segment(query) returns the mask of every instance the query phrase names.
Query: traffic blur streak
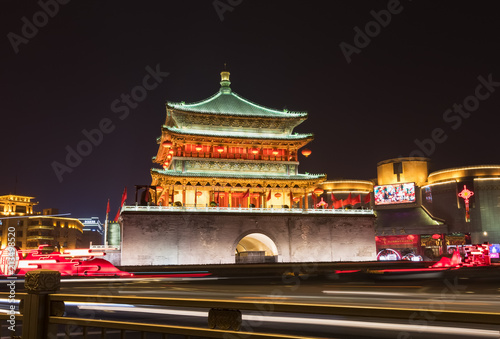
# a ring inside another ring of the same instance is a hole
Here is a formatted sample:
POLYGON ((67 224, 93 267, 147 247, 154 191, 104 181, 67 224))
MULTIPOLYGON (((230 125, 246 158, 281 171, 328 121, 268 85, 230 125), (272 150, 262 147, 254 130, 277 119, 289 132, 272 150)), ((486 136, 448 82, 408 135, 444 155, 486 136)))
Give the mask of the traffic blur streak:
MULTIPOLYGON (((437 279, 411 279, 406 281, 381 279, 381 274, 375 273, 377 279, 333 277, 323 277, 303 275, 293 277, 241 279, 233 277, 142 279, 133 278, 129 279, 63 279, 60 293, 95 295, 93 294, 111 294, 117 296, 164 297, 233 300, 303 303, 325 305, 379 306, 416 309, 421 309, 424 314, 424 319, 380 319, 375 313, 372 318, 296 314, 292 315, 273 312, 257 312, 243 311, 243 330, 275 333, 302 334, 330 338, 334 337, 347 338, 500 338, 499 327, 493 325, 467 324, 469 312, 497 312, 500 308, 500 290, 496 279, 472 279, 466 276, 441 276, 437 279), (447 323, 435 321, 435 315, 428 310, 454 310, 463 313, 463 323, 447 323)), ((115 320, 121 319, 168 324, 207 327, 208 309, 183 309, 167 307, 153 307, 109 304, 104 298, 90 303, 67 304, 67 316, 92 313, 95 318, 115 320)))
MULTIPOLYGON (((241 330, 252 331, 310 335, 322 337, 363 338, 500 338, 499 327, 495 325, 470 324, 469 312, 498 312, 500 308, 499 270, 492 267, 487 270, 482 268, 450 271, 446 270, 433 271, 433 276, 403 272, 396 273, 377 270, 353 270, 349 273, 324 275, 297 274, 274 277, 234 277, 214 276, 207 278, 187 279, 183 278, 155 279, 138 278, 126 279, 63 279, 60 293, 93 295, 100 294, 111 294, 117 296, 164 297, 233 300, 303 303, 325 305, 381 306, 422 310, 423 318, 394 319, 381 319, 375 314, 371 318, 298 314, 291 315, 274 312, 255 312, 243 311, 244 323, 241 330), (463 323, 436 322, 435 313, 441 310, 463 312, 463 323)), ((208 309, 183 309, 168 307, 153 307, 109 304, 105 298, 91 303, 67 304, 68 316, 90 311, 95 318, 138 321, 206 327, 208 309)))

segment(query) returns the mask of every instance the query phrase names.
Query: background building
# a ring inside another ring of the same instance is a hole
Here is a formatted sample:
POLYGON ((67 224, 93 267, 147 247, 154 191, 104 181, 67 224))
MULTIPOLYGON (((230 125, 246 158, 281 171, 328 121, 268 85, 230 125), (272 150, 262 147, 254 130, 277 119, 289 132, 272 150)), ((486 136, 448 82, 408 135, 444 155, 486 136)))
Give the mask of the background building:
POLYGON ((422 197, 423 204, 430 212, 446 221, 449 233, 465 233, 470 234, 471 242, 477 244, 485 242, 500 244, 500 165, 479 165, 446 169, 430 173, 428 179, 428 184, 423 186, 422 197), (463 196, 467 196, 467 191, 471 191, 468 195, 469 205, 467 212, 466 202, 463 196))
POLYGON ((104 230, 103 226, 98 217, 91 217, 89 218, 79 218, 80 222, 84 225, 83 230, 82 245, 84 248, 88 248, 92 245, 104 245, 104 230))
MULTIPOLYGON (((478 244, 486 242, 493 244, 500 244, 500 165, 485 165, 454 168, 428 173, 429 158, 412 158, 395 158, 382 161, 377 164, 377 178, 373 180, 371 204, 376 212, 376 241, 379 258, 391 259, 400 259, 404 257, 411 260, 414 256, 420 256, 424 259, 435 259, 467 244, 478 244)), ((359 192, 353 184, 347 186, 346 192, 359 192)), ((322 187, 328 187, 327 181, 322 187)), ((357 205, 359 209, 364 205, 357 205)))
POLYGON ((15 229, 15 242, 16 246, 23 250, 38 248, 39 245, 46 244, 50 246, 47 250, 56 250, 61 251, 65 249, 72 249, 82 247, 83 224, 78 219, 54 216, 58 214, 58 209, 44 209, 42 214, 33 212, 33 207, 38 202, 32 202, 33 197, 14 195, 6 195, 0 197, 0 212, 2 209, 4 218, 0 217, 0 240, 0 248, 6 248, 7 242, 10 227, 15 229))

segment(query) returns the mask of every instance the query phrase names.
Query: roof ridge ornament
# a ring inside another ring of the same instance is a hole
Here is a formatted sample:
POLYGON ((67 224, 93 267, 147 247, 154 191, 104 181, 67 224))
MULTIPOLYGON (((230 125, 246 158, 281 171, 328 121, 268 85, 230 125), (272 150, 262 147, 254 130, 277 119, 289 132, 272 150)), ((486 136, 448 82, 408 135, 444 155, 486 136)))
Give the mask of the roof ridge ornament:
POLYGON ((220 92, 223 94, 230 94, 231 92, 230 83, 231 85, 230 78, 230 73, 226 68, 226 63, 224 63, 224 70, 220 73, 221 77, 221 83, 220 81, 221 87, 220 92))

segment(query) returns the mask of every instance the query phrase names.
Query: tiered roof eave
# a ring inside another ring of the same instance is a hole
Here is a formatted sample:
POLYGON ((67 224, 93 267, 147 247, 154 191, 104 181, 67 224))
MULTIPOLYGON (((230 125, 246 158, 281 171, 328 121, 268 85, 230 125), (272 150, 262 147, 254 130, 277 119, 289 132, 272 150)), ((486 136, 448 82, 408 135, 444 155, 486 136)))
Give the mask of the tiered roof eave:
POLYGON ((242 116, 268 118, 290 118, 294 119, 299 118, 307 118, 308 114, 307 112, 289 111, 285 109, 281 111, 279 110, 266 107, 253 102, 233 92, 225 94, 219 91, 207 99, 192 103, 176 102, 167 101, 166 104, 167 109, 174 109, 180 111, 196 113, 221 115, 236 116, 242 116))
POLYGON ((280 186, 281 187, 289 186, 291 188, 310 188, 326 180, 326 174, 297 174, 284 176, 280 175, 247 174, 243 173, 239 174, 232 173, 210 172, 183 172, 172 170, 165 170, 152 168, 151 173, 154 185, 189 185, 194 186, 199 185, 203 186, 210 185, 214 186, 219 184, 228 185, 234 188, 239 184, 242 188, 249 184, 252 187, 259 187, 264 188, 268 185, 272 187, 280 186))

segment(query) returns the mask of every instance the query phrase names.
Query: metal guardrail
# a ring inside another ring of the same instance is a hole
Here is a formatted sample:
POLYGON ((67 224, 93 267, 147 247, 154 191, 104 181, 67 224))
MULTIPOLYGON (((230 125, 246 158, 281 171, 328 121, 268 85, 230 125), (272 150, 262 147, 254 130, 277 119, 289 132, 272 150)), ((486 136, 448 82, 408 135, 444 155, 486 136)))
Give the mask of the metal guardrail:
MULTIPOLYGON (((85 295, 63 294, 51 294, 50 300, 55 301, 88 302, 88 300, 96 300, 100 298, 105 300, 109 303, 140 305, 162 306, 196 308, 234 309, 239 310, 310 314, 344 316, 371 317, 399 319, 407 319, 415 315, 415 312, 422 312, 422 309, 416 309, 389 307, 381 307, 301 303, 268 302, 262 301, 240 301, 209 299, 170 298, 119 296, 85 295)), ((467 322, 482 324, 494 324, 496 325, 500 323, 500 312, 467 312, 467 322)), ((464 322, 464 313, 459 311, 436 309, 425 309, 436 317, 435 321, 464 322)))
POLYGON ((371 209, 311 209, 289 208, 251 208, 229 207, 186 207, 164 206, 158 206, 123 206, 122 211, 145 212, 198 212, 221 213, 256 213, 263 214, 261 213, 286 214, 314 214, 354 215, 374 215, 374 211, 371 209))

